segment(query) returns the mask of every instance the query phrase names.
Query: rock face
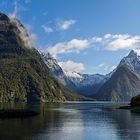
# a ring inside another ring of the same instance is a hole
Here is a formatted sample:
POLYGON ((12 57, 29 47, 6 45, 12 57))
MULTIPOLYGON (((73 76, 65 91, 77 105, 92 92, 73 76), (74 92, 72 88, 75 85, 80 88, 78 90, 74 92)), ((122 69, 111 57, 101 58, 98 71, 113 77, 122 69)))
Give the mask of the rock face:
POLYGON ((26 101, 30 102, 35 101, 54 101, 77 100, 82 100, 84 97, 76 95, 73 94, 56 81, 53 77, 51 73, 49 68, 46 66, 41 57, 39 52, 34 48, 33 49, 31 41, 30 39, 25 28, 23 26, 18 20, 9 18, 9 17, 2 13, 0 13, 0 102, 17 101, 26 101))
POLYGON ((66 85, 66 80, 67 80, 63 71, 61 67, 58 65, 57 60, 52 57, 49 52, 41 52, 41 56, 44 62, 50 70, 54 77, 58 80, 60 81, 58 82, 60 82, 64 85, 66 85))
POLYGON ((130 101, 131 97, 135 96, 140 90, 140 79, 126 67, 124 66, 121 67, 120 66, 107 82, 103 84, 103 85, 99 90, 97 94, 95 96, 98 100, 109 101, 130 101))
POLYGON ((128 67, 129 71, 130 69, 131 71, 132 72, 139 77, 140 77, 140 50, 134 50, 130 51, 129 55, 123 58, 120 63, 118 67, 124 66, 124 65, 128 67))
POLYGON ((51 53, 45 52, 41 52, 41 55, 45 63, 49 68, 52 73, 56 79, 60 82, 66 87, 72 90, 73 91, 77 92, 78 94, 90 97, 95 93, 97 92, 99 88, 108 78, 108 76, 106 76, 98 74, 92 74, 94 75, 86 74, 81 74, 76 72, 72 72, 64 71, 59 65, 56 59, 53 58, 50 54, 51 53))
POLYGON ((121 60, 119 65, 118 66, 114 71, 114 72, 110 78, 105 82, 96 94, 96 96, 93 96, 99 100, 116 101, 129 101, 133 96, 138 95, 136 94, 140 92, 140 59, 139 50, 132 50, 128 55, 121 60))
POLYGON ((128 101, 134 96, 138 93, 140 92, 140 51, 138 50, 132 50, 128 55, 122 59, 116 69, 115 69, 110 73, 106 75, 92 74, 94 75, 82 74, 75 72, 69 72, 63 71, 61 67, 58 64, 56 60, 51 57, 49 53, 44 54, 45 59, 43 59, 50 69, 55 77, 64 85, 72 90, 77 92, 82 95, 94 98, 94 99, 108 101, 128 101))

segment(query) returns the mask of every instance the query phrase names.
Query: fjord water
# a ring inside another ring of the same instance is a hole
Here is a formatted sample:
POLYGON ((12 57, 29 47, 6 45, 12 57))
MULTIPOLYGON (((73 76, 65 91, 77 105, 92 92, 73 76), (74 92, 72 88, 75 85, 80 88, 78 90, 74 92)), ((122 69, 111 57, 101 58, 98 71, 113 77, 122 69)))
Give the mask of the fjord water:
POLYGON ((127 140, 129 139, 136 140, 140 139, 140 114, 133 113, 129 110, 120 110, 115 108, 121 104, 119 103, 93 102, 72 102, 74 103, 68 102, 70 103, 66 103, 60 104, 62 103, 44 104, 35 104, 29 105, 25 104, 21 105, 10 104, 1 106, 1 108, 28 108, 40 112, 40 115, 31 118, 21 119, 0 119, 0 140, 58 140, 127 140))

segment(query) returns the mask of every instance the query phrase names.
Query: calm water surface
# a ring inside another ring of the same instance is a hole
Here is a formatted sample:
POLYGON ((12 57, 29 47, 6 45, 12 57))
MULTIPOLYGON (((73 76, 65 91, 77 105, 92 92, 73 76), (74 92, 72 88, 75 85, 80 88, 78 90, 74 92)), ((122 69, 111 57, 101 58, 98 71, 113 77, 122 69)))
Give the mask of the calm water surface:
POLYGON ((6 105, 0 106, 2 108, 28 108, 40 112, 40 115, 31 118, 23 119, 10 119, 0 120, 0 140, 140 140, 140 114, 131 113, 131 110, 119 110, 115 108, 121 104, 117 103, 93 102, 78 102, 76 103, 67 103, 61 104, 57 103, 53 104, 43 104, 25 105, 27 104, 19 105, 6 105))

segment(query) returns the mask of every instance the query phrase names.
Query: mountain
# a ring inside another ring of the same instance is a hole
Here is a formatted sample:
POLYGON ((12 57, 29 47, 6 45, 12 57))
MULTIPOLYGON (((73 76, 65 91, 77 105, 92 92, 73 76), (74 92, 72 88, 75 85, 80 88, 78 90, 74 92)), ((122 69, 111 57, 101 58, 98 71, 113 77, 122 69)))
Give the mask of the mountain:
POLYGON ((139 87, 140 81, 140 51, 138 50, 132 50, 127 56, 122 59, 117 67, 113 71, 106 75, 94 74, 93 75, 87 74, 82 74, 75 72, 71 72, 65 71, 60 67, 55 59, 48 53, 46 53, 46 59, 44 59, 44 61, 48 66, 51 70, 53 74, 60 82, 68 88, 78 93, 78 94, 94 98, 94 99, 108 101, 128 101, 134 96, 138 93, 140 92, 140 85, 139 87))
POLYGON ((140 92, 140 59, 139 51, 137 50, 132 50, 128 55, 121 60, 119 65, 118 66, 114 71, 114 72, 110 78, 104 83, 94 97, 94 94, 93 97, 99 100, 116 101, 129 101, 133 96, 138 95, 136 94, 140 92))
POLYGON ((74 72, 66 72, 66 75, 69 80, 73 83, 73 85, 72 87, 69 83, 68 87, 71 88, 72 88, 77 92, 82 95, 86 96, 91 97, 91 95, 95 94, 103 83, 104 83, 105 77, 104 75, 96 74, 90 75, 92 74, 82 74, 74 72))
POLYGON ((66 81, 67 81, 63 70, 62 69, 58 64, 56 59, 53 58, 49 52, 40 52, 42 58, 44 62, 50 70, 54 77, 65 86, 66 85, 66 81))
POLYGON ((86 99, 82 96, 77 95, 68 90, 64 87, 56 80, 55 79, 50 71, 50 70, 46 65, 42 59, 39 52, 34 48, 25 28, 24 27, 18 20, 14 18, 10 18, 6 15, 2 13, 0 13, 0 102, 19 101, 26 101, 30 102, 35 101, 46 101, 50 102, 54 101, 77 100, 82 100, 86 99))
POLYGON ((118 67, 120 67, 124 65, 125 65, 130 69, 128 70, 132 70, 130 71, 134 73, 139 77, 140 77, 140 50, 133 50, 131 51, 130 51, 129 55, 123 58, 120 63, 118 67))
POLYGON ((73 91, 78 93, 78 94, 90 97, 91 96, 95 93, 97 92, 100 87, 109 77, 109 75, 107 76, 102 75, 98 74, 92 74, 94 75, 86 74, 81 74, 77 72, 64 71, 59 65, 56 59, 55 59, 51 56, 49 52, 45 51, 47 52, 41 52, 41 55, 45 63, 49 68, 56 79, 60 82, 66 87, 72 90, 73 91))
POLYGON ((128 101, 139 92, 140 92, 140 79, 125 66, 120 66, 116 71, 107 82, 104 83, 97 93, 95 98, 99 100, 108 101, 128 101))

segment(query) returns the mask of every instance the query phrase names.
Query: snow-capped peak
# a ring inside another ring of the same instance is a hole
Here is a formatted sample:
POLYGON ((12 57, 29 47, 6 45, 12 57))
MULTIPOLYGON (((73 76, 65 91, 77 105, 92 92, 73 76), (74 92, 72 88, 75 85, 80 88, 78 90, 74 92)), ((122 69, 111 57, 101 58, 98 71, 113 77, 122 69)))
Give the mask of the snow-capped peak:
POLYGON ((41 52, 41 55, 45 63, 49 68, 53 70, 53 69, 57 68, 58 65, 56 59, 53 58, 50 53, 46 51, 47 52, 41 52))
POLYGON ((65 73, 66 77, 72 81, 75 85, 81 86, 92 85, 97 84, 104 80, 105 76, 104 75, 96 74, 81 74, 77 72, 75 72, 65 71, 65 73))
POLYGON ((131 50, 129 54, 127 55, 129 56, 124 57, 121 61, 118 67, 123 66, 124 66, 124 65, 128 67, 131 71, 139 76, 140 76, 140 50, 136 49, 135 50, 131 50))
POLYGON ((82 79, 82 75, 81 74, 74 71, 70 72, 72 71, 64 71, 64 72, 67 77, 78 78, 82 79))
POLYGON ((57 60, 52 57, 50 53, 46 51, 47 52, 42 52, 41 55, 44 62, 51 71, 55 77, 62 77, 63 73, 63 71, 59 65, 58 66, 57 60))
POLYGON ((134 59, 136 56, 140 61, 140 49, 134 49, 133 51, 132 49, 127 57, 134 59))

